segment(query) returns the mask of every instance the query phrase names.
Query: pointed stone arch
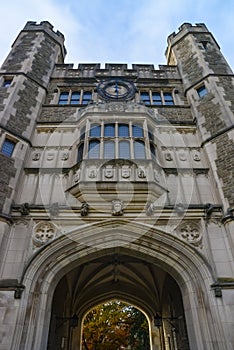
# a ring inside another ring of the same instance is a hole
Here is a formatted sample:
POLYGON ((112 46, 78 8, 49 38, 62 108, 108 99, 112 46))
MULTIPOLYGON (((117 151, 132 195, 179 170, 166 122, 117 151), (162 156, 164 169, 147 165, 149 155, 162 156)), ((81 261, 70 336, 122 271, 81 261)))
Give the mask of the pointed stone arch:
MULTIPOLYGON (((37 350, 46 348, 50 317, 50 313, 54 290, 63 276, 74 268, 94 259, 121 253, 136 258, 142 259, 153 266, 160 267, 173 277, 179 286, 182 294, 186 315, 189 337, 192 342, 191 349, 212 349, 209 344, 211 337, 218 339, 220 334, 214 334, 216 330, 209 328, 207 318, 211 318, 218 323, 217 315, 211 305, 214 301, 213 293, 210 289, 210 285, 214 282, 212 271, 208 263, 197 249, 176 237, 168 233, 140 222, 131 222, 120 218, 75 228, 66 235, 62 235, 39 250, 32 258, 25 269, 21 282, 25 285, 25 290, 22 296, 21 305, 17 322, 17 329, 13 349, 17 349, 16 343, 26 350, 32 349, 32 343, 37 350), (209 296, 208 300, 203 299, 205 294, 209 296), (204 322, 201 327, 201 318, 204 322), (31 312, 26 313, 27 309, 31 312), (25 304, 29 306, 26 309, 25 304)), ((148 314, 152 316, 153 311, 148 309, 148 314)), ((142 306, 147 312, 147 306, 142 306)))

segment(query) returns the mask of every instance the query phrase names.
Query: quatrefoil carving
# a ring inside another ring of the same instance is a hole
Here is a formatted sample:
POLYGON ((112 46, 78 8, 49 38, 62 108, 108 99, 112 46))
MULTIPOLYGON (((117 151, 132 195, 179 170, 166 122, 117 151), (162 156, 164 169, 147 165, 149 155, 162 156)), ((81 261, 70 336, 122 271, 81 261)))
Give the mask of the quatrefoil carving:
POLYGON ((50 222, 44 221, 43 222, 39 222, 34 228, 33 233, 33 242, 35 246, 39 247, 45 244, 54 238, 56 234, 57 230, 54 224, 50 222))

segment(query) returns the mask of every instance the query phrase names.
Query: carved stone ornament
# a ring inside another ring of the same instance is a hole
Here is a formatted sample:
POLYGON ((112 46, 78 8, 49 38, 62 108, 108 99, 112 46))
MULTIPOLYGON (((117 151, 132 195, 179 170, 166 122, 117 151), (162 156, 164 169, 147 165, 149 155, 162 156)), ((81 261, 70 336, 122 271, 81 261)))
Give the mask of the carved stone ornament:
POLYGON ((143 168, 138 168, 137 170, 137 174, 139 178, 146 178, 146 176, 145 169, 143 168))
POLYGON ((123 202, 120 200, 113 200, 112 203, 112 215, 115 216, 122 216, 123 214, 123 202))
POLYGON ((186 153, 182 152, 184 153, 179 153, 179 159, 182 161, 186 161, 187 159, 186 153))
POLYGON ((89 212, 89 204, 85 202, 83 203, 82 203, 80 211, 82 217, 83 216, 87 216, 89 212))
POLYGON ((129 178, 131 174, 131 170, 129 166, 123 166, 121 170, 122 179, 123 178, 129 178))
POLYGON ((202 237, 199 226, 197 224, 188 222, 185 222, 178 227, 177 232, 179 234, 180 238, 184 240, 193 245, 198 246, 201 244, 202 237))
POLYGON ((200 153, 198 152, 196 152, 193 157, 194 161, 200 161, 201 160, 200 155, 200 153))
POLYGON ((104 170, 104 174, 106 178, 112 178, 114 175, 114 171, 112 166, 106 166, 106 168, 104 170))
POLYGON ((124 112, 126 107, 126 106, 127 105, 122 102, 110 102, 109 104, 108 102, 107 108, 109 111, 120 112, 124 112))
POLYGON ((80 178, 80 174, 81 170, 79 168, 75 173, 73 179, 74 183, 78 183, 78 182, 80 178))
POLYGON ((38 161, 40 158, 40 153, 34 153, 32 157, 33 162, 34 161, 38 161))
POLYGON ((158 170, 154 170, 154 177, 156 182, 160 182, 160 177, 158 172, 156 171, 158 170))
POLYGON ((88 177, 91 178, 96 178, 97 174, 97 169, 95 168, 90 168, 88 171, 88 177))
POLYGON ((172 161, 173 159, 171 153, 167 152, 169 153, 165 153, 165 159, 168 161, 172 161))
POLYGON ((154 213, 154 206, 152 202, 147 202, 146 207, 146 215, 148 216, 152 216, 154 213))
POLYGON ((54 159, 55 154, 50 152, 50 153, 47 154, 47 160, 51 161, 52 160, 54 159))
POLYGON ((63 152, 61 156, 61 160, 66 161, 64 160, 68 160, 69 156, 69 153, 67 152, 63 152))
POLYGON ((33 230, 33 237, 32 237, 34 245, 37 247, 39 247, 45 244, 50 241, 55 237, 57 230, 57 229, 53 223, 47 221, 43 221, 36 224, 36 225, 33 230))

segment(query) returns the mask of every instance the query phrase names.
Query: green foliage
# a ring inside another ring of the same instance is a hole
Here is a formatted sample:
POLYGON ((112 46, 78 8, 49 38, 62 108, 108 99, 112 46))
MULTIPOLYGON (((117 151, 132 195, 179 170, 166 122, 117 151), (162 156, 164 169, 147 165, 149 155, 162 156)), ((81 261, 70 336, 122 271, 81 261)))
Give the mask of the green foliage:
POLYGON ((83 350, 118 350, 127 348, 131 345, 131 349, 138 350, 149 350, 149 340, 148 323, 145 317, 138 309, 119 301, 110 301, 100 305, 99 305, 93 309, 86 315, 83 326, 83 350))

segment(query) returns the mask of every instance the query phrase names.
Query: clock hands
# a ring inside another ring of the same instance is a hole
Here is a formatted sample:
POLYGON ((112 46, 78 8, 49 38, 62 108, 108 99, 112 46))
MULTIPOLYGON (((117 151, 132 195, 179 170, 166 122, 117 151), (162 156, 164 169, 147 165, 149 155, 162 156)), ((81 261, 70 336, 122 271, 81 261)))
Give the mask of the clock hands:
POLYGON ((118 99, 119 91, 121 88, 118 84, 117 80, 115 83, 115 90, 116 96, 118 99))

